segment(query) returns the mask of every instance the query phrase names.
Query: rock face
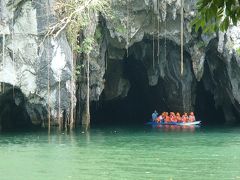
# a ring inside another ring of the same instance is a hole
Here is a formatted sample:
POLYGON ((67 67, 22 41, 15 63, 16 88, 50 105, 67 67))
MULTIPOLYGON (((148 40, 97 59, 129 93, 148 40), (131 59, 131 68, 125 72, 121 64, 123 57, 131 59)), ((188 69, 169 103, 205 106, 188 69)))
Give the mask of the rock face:
MULTIPOLYGON (((64 34, 61 34, 58 38, 54 39, 50 37, 45 38, 45 33, 49 25, 54 21, 51 2, 47 1, 35 1, 21 0, 15 1, 1 0, 0 9, 0 42, 1 50, 0 61, 1 65, 0 68, 1 96, 8 93, 8 89, 3 87, 7 84, 13 87, 13 89, 19 89, 25 97, 26 102, 22 108, 26 110, 30 119, 31 119, 34 124, 44 124, 44 121, 47 120, 47 107, 50 106, 52 119, 53 119, 56 119, 59 102, 58 98, 60 93, 61 98, 60 103, 61 114, 64 112, 68 114, 70 101, 70 82, 72 74, 72 54, 66 38, 64 34), (48 81, 49 83, 49 93, 48 90, 48 81)), ((51 122, 55 124, 54 120, 51 122)))
MULTIPOLYGON (((107 46, 106 51, 99 53, 105 55, 106 71, 104 78, 106 85, 99 88, 103 95, 102 101, 105 101, 122 98, 127 96, 132 84, 130 79, 124 75, 124 69, 123 64, 134 59, 142 63, 147 73, 147 84, 151 87, 161 87, 162 91, 155 95, 156 97, 160 96, 167 106, 167 110, 174 111, 186 112, 196 110, 197 99, 205 98, 204 93, 210 93, 213 97, 213 107, 222 109, 227 123, 231 123, 236 122, 239 118, 240 113, 239 109, 240 103, 239 67, 240 67, 239 55, 237 51, 240 47, 239 27, 230 27, 227 32, 214 34, 207 36, 200 33, 194 33, 191 28, 190 23, 195 14, 194 9, 196 1, 185 1, 184 12, 184 74, 180 75, 180 14, 181 0, 168 0, 159 2, 156 0, 141 0, 119 1, 112 1, 114 18, 105 18, 103 28, 105 33, 103 39, 108 44, 100 45, 101 48, 107 46), (198 93, 198 84, 203 83, 203 93, 198 93)), ((137 71, 134 67, 131 71, 137 71)), ((139 71, 139 78, 141 76, 139 71)))
MULTIPOLYGON (((94 17, 88 32, 95 33, 95 42, 90 57, 90 100, 105 102, 128 97, 131 90, 135 88, 136 82, 146 89, 145 94, 149 93, 151 88, 161 89, 153 95, 159 99, 158 107, 163 106, 160 102, 164 102, 167 111, 196 111, 197 100, 205 98, 204 93, 210 93, 213 98, 213 107, 222 109, 227 123, 237 122, 240 112, 240 61, 239 57, 240 37, 239 27, 232 27, 225 33, 220 32, 209 36, 192 32, 190 22, 195 14, 195 0, 185 0, 184 13, 184 74, 180 75, 180 16, 181 0, 160 1, 156 0, 130 0, 126 1, 112 0, 112 6, 113 10, 111 18, 99 16, 94 17), (203 84, 203 94, 198 93, 199 84, 203 84)), ((38 119, 41 124, 45 118, 48 101, 52 110, 51 113, 53 117, 57 117, 59 85, 60 79, 61 93, 61 109, 68 114, 70 101, 70 81, 72 73, 72 55, 64 33, 56 39, 48 38, 43 41, 46 27, 54 21, 53 12, 49 10, 55 2, 19 0, 15 2, 14 14, 11 13, 12 4, 2 0, 0 6, 0 30, 1 54, 0 81, 19 88, 26 98, 25 106, 31 120, 38 119), (48 68, 49 66, 50 96, 48 96, 48 68), (38 112, 39 106, 46 110, 38 112)), ((77 100, 78 121, 80 121, 81 114, 86 100, 86 72, 82 71, 78 82, 77 100)), ((82 55, 77 56, 82 68, 87 64, 82 55)))

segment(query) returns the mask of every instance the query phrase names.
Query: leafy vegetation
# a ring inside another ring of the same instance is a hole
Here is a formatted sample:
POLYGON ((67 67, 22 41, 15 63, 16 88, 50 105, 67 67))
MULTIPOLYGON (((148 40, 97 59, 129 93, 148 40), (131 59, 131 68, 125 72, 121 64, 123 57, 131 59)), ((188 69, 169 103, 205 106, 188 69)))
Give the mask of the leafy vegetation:
POLYGON ((195 27, 195 31, 197 32, 201 27, 203 31, 205 33, 209 33, 219 31, 217 30, 225 31, 228 29, 231 24, 236 25, 237 25, 237 23, 240 19, 240 0, 198 0, 197 4, 197 8, 198 12, 196 18, 192 21, 192 25, 196 26, 195 27))
POLYGON ((240 49, 239 47, 236 51, 237 55, 240 56, 240 49))
MULTIPOLYGON (((50 29, 49 34, 54 34, 56 38, 62 31, 66 29, 67 33, 67 36, 70 43, 75 51, 79 52, 79 50, 85 49, 89 49, 85 47, 81 48, 79 47, 78 38, 81 30, 88 25, 91 21, 91 15, 93 12, 100 13, 105 16, 109 16, 111 10, 110 5, 111 5, 110 0, 56 0, 55 12, 56 12, 58 18, 57 23, 53 25, 50 29)), ((89 44, 89 40, 84 44, 89 44)))
MULTIPOLYGON (((80 75, 82 68, 86 72, 87 78, 87 82, 86 83, 87 87, 86 94, 86 100, 85 105, 83 109, 82 116, 82 124, 85 129, 88 129, 90 124, 90 53, 93 48, 94 41, 100 38, 100 33, 97 28, 94 35, 86 33, 82 33, 81 30, 86 30, 91 27, 89 26, 93 19, 96 14, 101 14, 106 17, 110 14, 111 6, 111 0, 56 0, 55 11, 58 19, 56 24, 51 27, 48 33, 52 35, 53 33, 56 38, 64 29, 67 33, 68 40, 72 47, 72 49, 78 53, 82 53, 85 61, 84 65, 77 66, 75 70, 75 75, 80 75), (81 35, 85 36, 80 39, 80 38, 81 35)), ((77 65, 80 63, 78 61, 77 65)), ((73 75, 72 78, 73 81, 73 75)))
POLYGON ((103 38, 103 30, 101 26, 102 25, 98 25, 96 28, 94 36, 94 40, 99 43, 103 38))

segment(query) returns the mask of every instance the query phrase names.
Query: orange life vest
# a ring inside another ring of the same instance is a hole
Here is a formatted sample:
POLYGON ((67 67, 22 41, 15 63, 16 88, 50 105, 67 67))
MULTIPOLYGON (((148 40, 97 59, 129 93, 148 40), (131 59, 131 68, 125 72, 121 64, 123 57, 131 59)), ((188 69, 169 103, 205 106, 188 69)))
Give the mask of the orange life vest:
POLYGON ((188 122, 188 116, 183 115, 182 118, 183 123, 184 122, 188 122))
POLYGON ((182 122, 181 116, 177 115, 176 118, 177 122, 182 122))
POLYGON ((167 123, 170 122, 170 118, 167 114, 165 120, 167 123))

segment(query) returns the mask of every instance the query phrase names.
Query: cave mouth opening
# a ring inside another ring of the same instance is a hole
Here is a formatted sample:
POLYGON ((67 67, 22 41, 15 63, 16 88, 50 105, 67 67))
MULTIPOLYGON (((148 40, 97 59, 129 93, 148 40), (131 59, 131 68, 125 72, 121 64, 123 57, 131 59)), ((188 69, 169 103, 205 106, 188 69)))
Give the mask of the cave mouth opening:
MULTIPOLYGON (((144 39, 143 41, 135 44, 130 48, 129 55, 122 60, 108 60, 109 62, 116 61, 123 67, 123 77, 129 81, 130 88, 126 96, 114 98, 109 100, 105 98, 105 88, 98 102, 92 102, 91 107, 91 121, 92 125, 128 125, 126 124, 142 125, 151 119, 151 115, 154 110, 156 110, 160 113, 165 111, 170 112, 170 111, 184 113, 181 112, 182 104, 178 105, 182 101, 177 101, 178 95, 182 93, 175 93, 168 89, 173 87, 171 77, 179 80, 180 72, 176 72, 180 66, 180 50, 179 46, 170 40, 167 40, 166 46, 164 45, 164 41, 160 41, 160 66, 165 67, 163 60, 165 55, 167 59, 168 73, 174 72, 176 74, 172 74, 164 79, 159 75, 156 85, 151 86, 152 79, 149 79, 149 71, 153 65, 151 61, 153 58, 153 50, 152 41, 148 39, 144 39), (167 50, 164 49, 167 45, 167 50)), ((223 110, 220 106, 216 106, 215 103, 214 94, 206 89, 203 79, 209 79, 210 75, 208 71, 208 64, 205 60, 204 67, 204 72, 202 80, 198 83, 193 73, 191 58, 187 52, 184 52, 185 60, 187 64, 185 68, 190 73, 185 76, 191 76, 192 80, 190 86, 194 87, 188 92, 193 93, 191 99, 193 98, 191 110, 195 112, 196 119, 201 120, 204 125, 223 125, 225 122, 225 118, 223 110)), ((111 77, 116 75, 106 73, 105 81, 112 81, 111 77)), ((116 71, 116 67, 114 67, 112 71, 116 71)), ((111 65, 107 67, 111 70, 111 65)), ((156 65, 158 63, 156 59, 155 61, 156 65)), ((156 48, 154 53, 157 53, 156 48)), ((180 85, 182 82, 178 82, 180 85)), ((178 91, 176 86, 175 89, 178 91)))
MULTIPOLYGON (((127 64, 126 70, 126 74, 131 84, 128 94, 125 98, 121 99, 122 98, 106 101, 99 100, 101 101, 97 102, 93 102, 91 106, 92 124, 101 125, 142 125, 147 121, 151 120, 151 115, 155 108, 158 112, 171 111, 168 104, 166 103, 165 98, 166 93, 163 87, 163 81, 160 77, 156 86, 149 86, 147 77, 146 72, 142 66, 142 62, 135 59, 128 62, 124 62, 127 64), (134 67, 130 66, 134 64, 134 67)), ((196 84, 196 97, 194 106, 194 110, 197 120, 201 120, 204 126, 208 126, 225 125, 225 120, 224 113, 221 107, 216 107, 214 98, 213 94, 205 89, 203 81, 202 80, 196 84)))
POLYGON ((134 56, 130 56, 122 61, 123 67, 123 73, 124 77, 128 80, 130 84, 130 88, 128 92, 126 97, 122 98, 118 98, 111 100, 105 101, 101 99, 104 99, 104 91, 101 97, 99 102, 93 102, 91 108, 92 124, 99 124, 122 125, 126 124, 131 125, 131 124, 135 125, 139 125, 143 124, 151 119, 151 115, 154 110, 163 107, 158 103, 162 101, 158 98, 157 100, 156 95, 161 89, 158 85, 153 87, 149 86, 149 82, 147 72, 142 61, 134 58, 134 56))
POLYGON ((10 87, 12 88, 8 88, 5 92, 0 95, 0 130, 4 132, 15 131, 22 131, 29 130, 34 128, 33 124, 32 124, 25 107, 26 100, 23 94, 20 89, 10 87))

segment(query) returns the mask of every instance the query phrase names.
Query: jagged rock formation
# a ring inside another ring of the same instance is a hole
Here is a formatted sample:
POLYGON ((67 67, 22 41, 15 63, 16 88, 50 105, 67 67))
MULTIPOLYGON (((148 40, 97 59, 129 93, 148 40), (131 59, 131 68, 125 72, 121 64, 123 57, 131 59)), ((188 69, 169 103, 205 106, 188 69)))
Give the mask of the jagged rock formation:
MULTIPOLYGON (((160 93, 155 95, 159 102, 166 105, 168 110, 182 112, 196 110, 196 106, 198 99, 204 99, 204 93, 210 93, 213 98, 213 111, 200 113, 216 113, 218 109, 222 109, 226 122, 229 123, 236 122, 240 114, 239 108, 240 98, 239 79, 240 73, 239 55, 237 51, 240 46, 239 27, 232 27, 225 33, 218 33, 207 36, 200 33, 193 32, 190 23, 195 14, 194 9, 196 1, 185 1, 184 14, 184 73, 182 77, 180 73, 180 0, 173 0, 159 1, 155 0, 151 1, 142 0, 120 1, 112 1, 114 18, 106 18, 103 28, 105 33, 103 39, 104 45, 99 46, 106 48, 105 59, 107 66, 105 77, 105 86, 101 86, 100 90, 103 91, 103 100, 106 101, 126 97, 132 85, 131 78, 124 76, 124 63, 136 60, 145 67, 141 70, 147 72, 147 84, 151 87, 161 87, 160 93), (199 83, 203 84, 203 89, 202 93, 198 93, 199 83)), ((130 70, 138 72, 140 79, 141 73, 136 69, 137 65, 130 70)), ((213 118, 218 118, 217 114, 213 118)))
MULTIPOLYGON (((47 1, 34 1, 22 0, 14 1, 2 0, 0 6, 0 21, 0 64, 0 81, 2 84, 1 92, 3 97, 4 96, 9 93, 7 88, 3 89, 7 84, 13 86, 13 89, 19 89, 25 97, 26 102, 22 108, 26 110, 29 118, 31 119, 34 124, 44 124, 44 120, 47 120, 47 107, 48 101, 51 108, 51 115, 53 119, 57 117, 59 85, 59 80, 61 85, 61 111, 68 114, 70 101, 70 82, 72 73, 72 54, 66 38, 64 34, 61 34, 58 38, 54 39, 50 37, 45 38, 45 34, 48 27, 54 20, 53 11, 51 7, 54 5, 47 1), (48 96, 48 78, 50 90, 48 96)), ((0 111, 4 111, 3 107, 0 111)), ((0 120, 4 118, 3 116, 0 120)))
MULTIPOLYGON (((240 60, 237 51, 240 46, 239 27, 232 27, 225 33, 218 33, 208 36, 193 32, 190 23, 195 14, 194 9, 196 0, 185 0, 184 13, 184 75, 180 76, 180 0, 170 0, 162 1, 152 0, 130 0, 126 1, 112 0, 113 16, 112 18, 97 16, 91 23, 90 33, 95 32, 95 42, 93 50, 90 55, 90 100, 104 102, 123 99, 133 93, 133 89, 144 88, 143 92, 149 100, 148 105, 152 103, 150 92, 154 92, 154 96, 157 100, 157 108, 162 106, 167 110, 184 112, 204 108, 199 99, 205 99, 205 93, 212 97, 213 108, 222 110, 227 123, 236 122, 240 114, 240 60), (200 86, 202 93, 197 93, 200 86)), ((71 73, 71 52, 64 33, 57 39, 48 39, 40 46, 46 26, 54 20, 52 12, 46 13, 47 5, 45 1, 16 1, 23 3, 18 4, 14 19, 14 35, 12 39, 12 17, 10 9, 11 5, 7 6, 5 0, 0 3, 1 26, 1 45, 5 44, 5 51, 4 62, 1 54, 0 81, 14 85, 22 91, 31 107, 35 109, 34 103, 47 108, 47 65, 49 60, 51 65, 50 82, 50 104, 52 108, 52 115, 56 117, 57 110, 58 82, 59 72, 61 72, 62 98, 61 107, 67 111, 69 104, 69 85, 71 73)), ((77 108, 79 122, 86 97, 86 74, 83 70, 77 85, 78 89, 77 95, 78 103, 77 108)), ((86 61, 82 61, 83 56, 78 55, 78 64, 84 67, 86 61)))

